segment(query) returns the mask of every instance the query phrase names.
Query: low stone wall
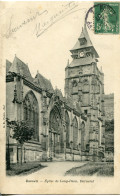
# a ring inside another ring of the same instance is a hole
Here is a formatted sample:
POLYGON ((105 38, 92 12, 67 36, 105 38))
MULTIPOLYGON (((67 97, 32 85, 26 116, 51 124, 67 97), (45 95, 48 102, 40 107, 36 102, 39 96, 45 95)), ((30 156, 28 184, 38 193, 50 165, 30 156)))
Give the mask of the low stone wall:
POLYGON ((66 154, 66 160, 68 161, 72 161, 73 159, 73 154, 67 153, 66 154))
POLYGON ((21 161, 21 157, 22 159, 22 163, 23 162, 40 161, 43 160, 45 156, 41 149, 39 144, 32 144, 32 145, 28 143, 25 143, 22 148, 22 152, 21 150, 21 146, 17 146, 16 144, 11 144, 9 148, 9 151, 8 149, 7 147, 7 152, 8 150, 10 155, 10 163, 20 163, 21 161), (22 157, 21 156, 22 153, 22 157))
POLYGON ((81 161, 81 156, 79 155, 73 154, 74 160, 75 161, 81 161))

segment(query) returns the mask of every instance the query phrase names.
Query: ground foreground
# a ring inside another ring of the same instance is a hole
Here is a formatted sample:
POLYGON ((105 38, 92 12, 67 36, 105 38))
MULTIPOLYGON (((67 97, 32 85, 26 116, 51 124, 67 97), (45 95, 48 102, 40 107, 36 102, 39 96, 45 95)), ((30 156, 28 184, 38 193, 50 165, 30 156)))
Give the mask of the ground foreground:
POLYGON ((79 167, 76 167, 71 169, 67 171, 65 175, 76 176, 93 176, 91 175, 100 176, 114 176, 114 163, 112 162, 90 162, 86 164, 79 167))
POLYGON ((111 163, 103 162, 83 162, 71 161, 67 161, 65 162, 41 162, 43 163, 38 162, 22 163, 24 164, 11 165, 11 170, 9 170, 7 171, 7 175, 13 176, 14 175, 29 175, 29 176, 35 173, 35 175, 41 176, 41 175, 45 177, 46 176, 55 176, 53 175, 62 176, 93 176, 91 175, 98 176, 113 176, 114 174, 114 164, 110 162, 111 163))
POLYGON ((22 163, 22 165, 20 164, 11 164, 10 168, 11 169, 7 170, 6 174, 10 176, 18 175, 23 174, 23 175, 27 174, 32 173, 45 167, 46 166, 41 165, 41 163, 39 162, 31 162, 27 163, 22 163))
MULTIPOLYGON (((59 162, 55 161, 57 162, 43 162, 41 163, 44 168, 35 172, 35 175, 39 176, 43 176, 47 178, 48 176, 51 177, 56 176, 61 177, 65 176, 66 171, 67 171, 73 168, 82 166, 82 165, 86 164, 86 162, 68 161, 63 161, 59 162)), ((33 174, 29 175, 29 178, 31 175, 33 174)))

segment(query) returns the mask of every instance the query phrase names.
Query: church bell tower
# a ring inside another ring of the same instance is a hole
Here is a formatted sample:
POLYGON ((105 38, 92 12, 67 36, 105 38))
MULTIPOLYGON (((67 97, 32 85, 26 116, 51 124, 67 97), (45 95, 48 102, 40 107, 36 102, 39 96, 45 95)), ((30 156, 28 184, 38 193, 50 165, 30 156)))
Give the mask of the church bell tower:
POLYGON ((87 30, 86 26, 85 24, 83 29, 82 27, 82 31, 74 47, 70 50, 72 59, 71 63, 68 61, 67 65, 65 69, 65 94, 66 98, 70 96, 74 104, 79 103, 82 113, 88 117, 90 122, 88 126, 89 138, 89 148, 92 149, 90 153, 94 153, 98 155, 99 149, 103 149, 101 150, 104 151, 105 140, 104 131, 104 75, 102 71, 98 68, 97 64, 99 56, 93 45, 91 41, 87 30))

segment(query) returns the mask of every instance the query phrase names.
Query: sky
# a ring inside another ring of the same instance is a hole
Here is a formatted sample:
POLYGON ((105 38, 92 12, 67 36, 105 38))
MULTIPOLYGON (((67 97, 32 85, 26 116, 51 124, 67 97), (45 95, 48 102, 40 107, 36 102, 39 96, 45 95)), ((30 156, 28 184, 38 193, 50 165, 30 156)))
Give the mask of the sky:
MULTIPOLYGON (((93 6, 92 2, 74 2, 68 5, 68 2, 4 2, 3 5, 1 1, 1 25, 1 30, 0 35, 2 39, 3 43, 2 52, 2 64, 5 69, 5 60, 7 59, 12 62, 15 55, 28 65, 31 73, 34 78, 38 70, 43 76, 44 76, 48 79, 50 79, 54 88, 57 86, 60 89, 64 92, 65 68, 67 64, 68 58, 71 63, 72 58, 71 57, 70 49, 74 46, 79 36, 84 25, 84 20, 87 12, 89 8, 93 6)), ((120 57, 119 53, 120 49, 120 35, 106 35, 94 34, 93 29, 88 29, 89 34, 92 42, 100 57, 98 64, 99 69, 101 66, 104 73, 104 81, 105 93, 107 94, 115 92, 115 87, 118 83, 118 81, 120 70, 119 66, 120 62, 120 57)), ((89 13, 88 20, 93 22, 93 15, 89 13)))

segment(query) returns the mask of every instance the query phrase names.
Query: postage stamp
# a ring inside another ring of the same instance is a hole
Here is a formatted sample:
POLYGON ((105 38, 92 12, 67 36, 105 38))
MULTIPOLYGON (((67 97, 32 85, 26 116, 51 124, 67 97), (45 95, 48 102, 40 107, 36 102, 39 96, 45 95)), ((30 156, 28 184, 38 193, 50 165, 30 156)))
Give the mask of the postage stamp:
POLYGON ((105 33, 114 34, 119 34, 119 2, 94 2, 94 32, 97 33, 103 33, 107 34, 105 33))

